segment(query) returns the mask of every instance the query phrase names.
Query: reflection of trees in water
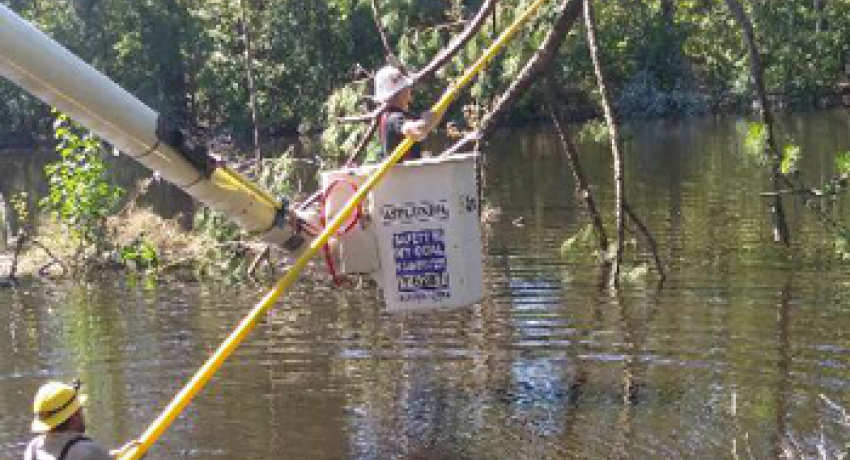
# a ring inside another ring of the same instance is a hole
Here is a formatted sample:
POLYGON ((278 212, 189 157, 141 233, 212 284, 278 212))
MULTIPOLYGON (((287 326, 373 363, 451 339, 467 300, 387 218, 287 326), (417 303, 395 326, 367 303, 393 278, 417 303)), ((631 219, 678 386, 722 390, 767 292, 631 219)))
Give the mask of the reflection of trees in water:
POLYGON ((641 399, 641 372, 640 355, 644 352, 644 348, 654 316, 658 309, 660 290, 660 285, 658 290, 650 293, 643 308, 645 317, 639 318, 636 312, 638 305, 627 305, 625 299, 619 295, 615 295, 612 300, 618 310, 623 343, 622 405, 617 424, 618 436, 613 448, 613 458, 628 458, 633 438, 633 431, 634 405, 639 403, 641 399))
MULTIPOLYGON (((848 446, 842 444, 846 438, 846 425, 839 430, 839 435, 826 429, 828 425, 823 418, 825 414, 822 394, 814 395, 811 391, 801 388, 801 383, 795 380, 795 344, 793 335, 795 295, 794 279, 798 274, 789 273, 776 293, 775 310, 775 384, 765 384, 772 393, 764 396, 752 391, 748 392, 745 384, 736 381, 731 391, 731 411, 732 420, 731 447, 734 458, 844 458, 848 446), (748 420, 763 420, 767 423, 773 422, 772 430, 765 430, 766 440, 752 435, 746 427, 748 420), (816 424, 806 418, 814 416, 819 419, 816 424), (812 412, 802 410, 804 406, 812 412)), ((805 334, 800 334, 796 346, 806 348, 805 334)), ((806 316, 801 316, 802 321, 806 321, 806 316)), ((819 355, 818 360, 827 359, 819 355)))
POLYGON ((21 197, 25 192, 27 207, 29 211, 29 224, 36 224, 38 201, 46 190, 46 184, 43 169, 47 161, 47 157, 31 151, 6 151, 0 153, 0 170, 3 174, 0 178, 0 197, 4 210, 4 222, 0 222, 8 236, 12 237, 19 231, 21 224, 18 220, 18 216, 13 206, 13 197, 21 197))

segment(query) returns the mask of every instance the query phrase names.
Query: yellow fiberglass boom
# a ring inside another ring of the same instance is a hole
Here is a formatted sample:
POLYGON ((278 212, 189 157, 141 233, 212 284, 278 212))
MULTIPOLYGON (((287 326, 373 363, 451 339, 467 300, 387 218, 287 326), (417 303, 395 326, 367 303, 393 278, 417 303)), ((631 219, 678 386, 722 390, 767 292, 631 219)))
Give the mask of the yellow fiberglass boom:
POLYGON ((204 147, 192 144, 180 129, 96 70, 0 3, 0 74, 41 100, 67 114, 124 153, 177 186, 202 203, 228 216, 246 230, 270 242, 294 251, 303 246, 304 239, 296 232, 298 219, 286 201, 282 203, 246 179, 210 156, 204 147))

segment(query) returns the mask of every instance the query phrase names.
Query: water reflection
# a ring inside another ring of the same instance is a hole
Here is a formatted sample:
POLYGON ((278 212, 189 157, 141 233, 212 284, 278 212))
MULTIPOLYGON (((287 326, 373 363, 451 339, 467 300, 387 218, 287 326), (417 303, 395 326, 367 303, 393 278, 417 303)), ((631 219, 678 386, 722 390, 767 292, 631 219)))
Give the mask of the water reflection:
MULTIPOLYGON (((485 197, 498 212, 487 230, 485 278, 489 298, 470 309, 430 314, 385 314, 374 290, 338 291, 323 283, 301 283, 271 314, 152 451, 148 458, 363 459, 436 460, 606 458, 630 459, 691 458, 777 458, 791 447, 815 454, 819 443, 837 454, 847 440, 840 413, 826 405, 821 395, 850 408, 850 345, 845 325, 850 324, 848 268, 826 254, 824 232, 809 225, 794 248, 780 253, 770 242, 758 166, 741 151, 735 120, 713 118, 682 123, 653 122, 631 132, 628 143, 632 204, 654 231, 673 270, 664 290, 655 290, 651 279, 629 281, 617 296, 600 286, 594 261, 559 256, 560 243, 586 224, 555 139, 545 132, 513 133, 495 145, 485 164, 485 197)), ((0 291, 0 458, 18 458, 26 440, 31 392, 46 378, 82 377, 91 396, 92 434, 111 446, 140 434, 257 299, 254 289, 105 279, 88 286, 41 284, 0 291)), ((846 114, 824 113, 788 120, 788 130, 809 153, 848 149, 846 114)), ((601 206, 610 211, 607 154, 591 145, 582 151, 601 206)), ((803 158, 817 174, 830 175, 831 162, 814 154, 803 158)), ((793 211, 797 229, 806 215, 793 211)))

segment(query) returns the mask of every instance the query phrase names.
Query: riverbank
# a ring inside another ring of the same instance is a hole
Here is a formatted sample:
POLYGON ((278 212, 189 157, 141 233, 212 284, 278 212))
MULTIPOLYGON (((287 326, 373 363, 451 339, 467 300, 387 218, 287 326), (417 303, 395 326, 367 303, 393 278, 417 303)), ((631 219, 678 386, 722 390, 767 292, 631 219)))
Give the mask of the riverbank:
MULTIPOLYGON (((0 254, 0 278, 21 280, 37 278, 85 278, 104 273, 121 272, 181 281, 201 281, 211 279, 228 282, 264 280, 284 272, 294 257, 279 249, 254 240, 240 232, 222 231, 210 227, 227 224, 198 217, 199 225, 193 230, 186 230, 178 219, 164 219, 149 209, 138 209, 127 215, 111 217, 107 225, 110 235, 107 252, 95 254, 74 243, 60 225, 51 221, 44 222, 34 234, 20 236, 9 244, 7 250, 0 254)), ((305 270, 309 278, 319 281, 326 278, 320 266, 305 270)))

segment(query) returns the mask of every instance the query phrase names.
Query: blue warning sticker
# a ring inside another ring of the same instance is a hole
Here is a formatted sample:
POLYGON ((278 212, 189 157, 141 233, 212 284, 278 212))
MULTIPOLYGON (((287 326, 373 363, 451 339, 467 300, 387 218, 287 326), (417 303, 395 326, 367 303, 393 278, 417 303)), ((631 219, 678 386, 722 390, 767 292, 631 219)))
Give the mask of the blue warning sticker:
POLYGON ((444 229, 424 229, 420 230, 394 233, 392 242, 396 267, 397 284, 400 301, 437 300, 450 297, 450 287, 446 253, 445 234, 444 229))

